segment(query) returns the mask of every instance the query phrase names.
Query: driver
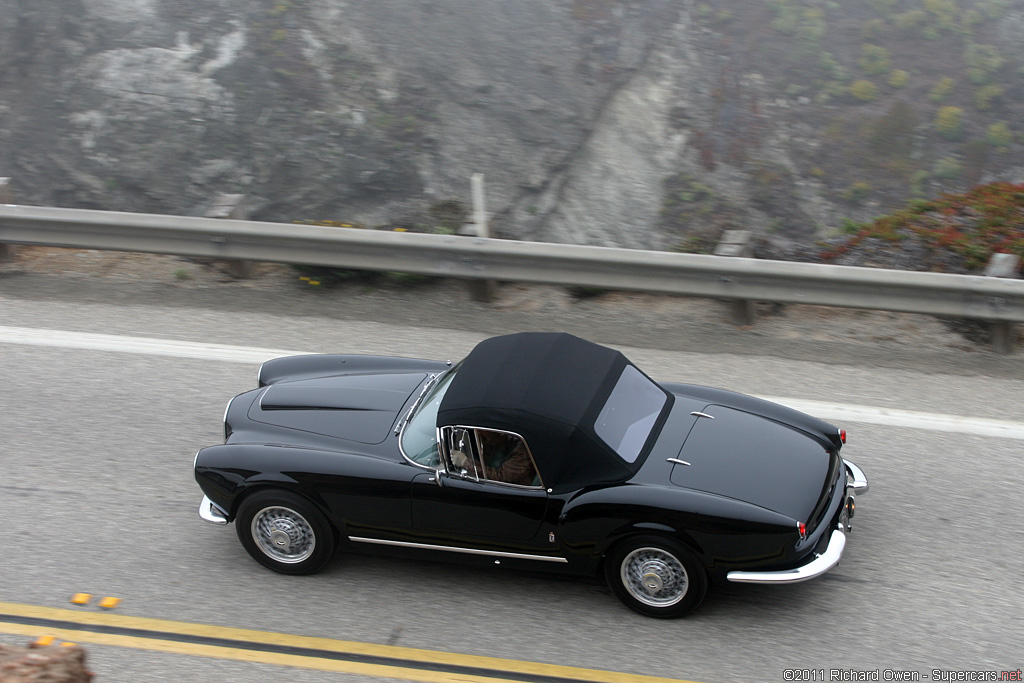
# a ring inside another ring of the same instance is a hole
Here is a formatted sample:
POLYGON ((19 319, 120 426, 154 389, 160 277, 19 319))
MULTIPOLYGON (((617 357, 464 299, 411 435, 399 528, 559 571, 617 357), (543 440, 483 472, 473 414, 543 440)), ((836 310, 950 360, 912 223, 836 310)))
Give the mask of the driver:
POLYGON ((535 467, 523 441, 516 436, 493 431, 479 430, 478 437, 482 452, 485 478, 506 483, 530 486, 538 483, 535 467))

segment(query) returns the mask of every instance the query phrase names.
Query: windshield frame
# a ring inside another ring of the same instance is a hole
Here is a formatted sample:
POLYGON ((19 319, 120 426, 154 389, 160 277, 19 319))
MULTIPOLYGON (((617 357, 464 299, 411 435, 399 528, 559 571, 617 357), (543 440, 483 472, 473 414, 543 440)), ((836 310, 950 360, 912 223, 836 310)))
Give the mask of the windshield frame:
MULTIPOLYGON (((423 407, 428 405, 436 398, 440 402, 462 364, 462 360, 443 372, 435 375, 426 382, 417 399, 403 418, 397 435, 399 450, 404 459, 414 465, 432 471, 436 470, 438 466, 431 466, 415 461, 406 451, 404 443, 407 429, 423 412, 423 407)), ((434 444, 438 449, 438 456, 439 464, 443 462, 440 452, 435 410, 434 417, 434 422, 431 426, 434 432, 434 444)))

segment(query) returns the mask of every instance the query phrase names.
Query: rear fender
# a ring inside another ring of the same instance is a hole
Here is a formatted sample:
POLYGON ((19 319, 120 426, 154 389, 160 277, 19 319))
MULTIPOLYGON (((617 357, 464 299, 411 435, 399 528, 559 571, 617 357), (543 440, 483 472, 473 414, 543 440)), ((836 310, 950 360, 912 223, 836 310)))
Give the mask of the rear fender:
POLYGON ((779 534, 793 534, 796 522, 783 515, 748 503, 703 492, 677 487, 624 485, 585 492, 567 503, 561 516, 563 542, 594 559, 603 557, 617 543, 636 535, 664 535, 686 546, 710 572, 720 562, 736 553, 744 538, 759 544, 756 538, 778 538, 779 534))
POLYGON ((686 530, 674 525, 657 522, 636 522, 625 525, 614 531, 595 548, 595 552, 603 558, 616 545, 632 537, 639 536, 664 536, 681 543, 703 562, 706 557, 706 553, 699 542, 686 530))

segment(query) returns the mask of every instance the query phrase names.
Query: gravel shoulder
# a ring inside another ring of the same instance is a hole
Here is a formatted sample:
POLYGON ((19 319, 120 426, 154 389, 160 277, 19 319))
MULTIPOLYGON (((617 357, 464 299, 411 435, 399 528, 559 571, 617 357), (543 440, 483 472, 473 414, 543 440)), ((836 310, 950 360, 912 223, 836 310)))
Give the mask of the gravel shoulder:
POLYGON ((1009 357, 993 353, 987 345, 966 338, 944 322, 930 316, 795 305, 758 304, 758 318, 754 326, 733 326, 726 301, 629 292, 612 292, 586 297, 575 296, 562 287, 503 282, 489 305, 472 300, 467 282, 444 279, 411 282, 400 278, 311 285, 290 265, 254 263, 251 276, 242 280, 230 276, 227 263, 162 255, 21 246, 12 261, 0 264, 0 311, 5 300, 118 303, 135 306, 178 307, 320 317, 328 321, 372 321, 498 334, 526 330, 562 330, 604 343, 691 352, 770 356, 850 366, 883 367, 963 375, 1024 378, 1021 344, 1009 357))

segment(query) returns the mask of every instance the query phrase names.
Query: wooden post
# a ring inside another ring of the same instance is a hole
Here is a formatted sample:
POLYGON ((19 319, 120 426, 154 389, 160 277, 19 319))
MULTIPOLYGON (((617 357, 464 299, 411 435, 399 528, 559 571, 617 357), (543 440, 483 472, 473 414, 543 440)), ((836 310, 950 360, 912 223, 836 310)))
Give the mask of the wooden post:
MULTIPOLYGON (((750 231, 740 230, 726 230, 723 234, 713 253, 718 256, 751 258, 753 255, 752 246, 750 241, 751 235, 750 231)), ((741 326, 753 325, 756 319, 756 313, 754 301, 738 299, 730 301, 731 311, 731 317, 734 324, 741 326)))
MULTIPOLYGON (((239 194, 220 194, 213 201, 205 213, 205 217, 221 219, 248 220, 248 212, 245 202, 245 195, 239 194)), ((241 260, 228 260, 228 272, 233 278, 244 279, 250 276, 252 269, 252 262, 241 260)))
MULTIPOLYGON (((484 187, 484 175, 476 172, 471 178, 471 187, 473 207, 473 222, 476 237, 490 238, 491 236, 486 209, 484 187)), ((491 303, 495 297, 497 285, 495 280, 471 280, 470 287, 471 295, 474 300, 485 303, 491 303)))
MULTIPOLYGON (((12 193, 10 183, 10 178, 2 177, 0 180, 0 204, 13 204, 12 193)), ((16 254, 16 245, 4 243, 0 243, 0 262, 12 261, 16 254)))
MULTIPOLYGON (((1016 343, 1017 332, 1015 324, 1010 321, 993 321, 991 326, 993 349, 1000 354, 1012 354, 1016 343)), ((984 272, 985 277, 1016 278, 1020 260, 1017 255, 1006 253, 994 253, 991 257, 984 272)))

